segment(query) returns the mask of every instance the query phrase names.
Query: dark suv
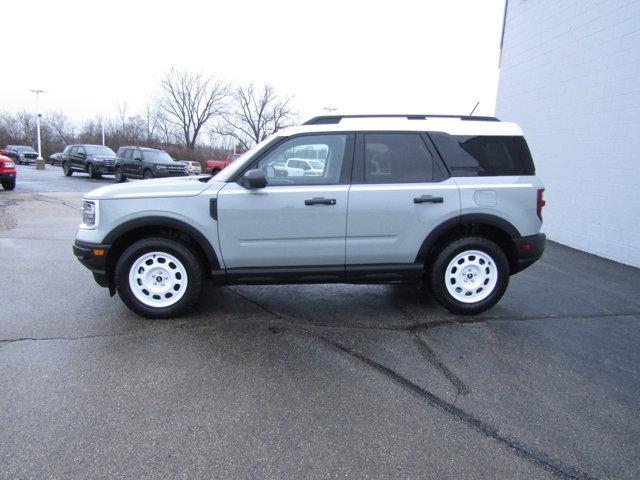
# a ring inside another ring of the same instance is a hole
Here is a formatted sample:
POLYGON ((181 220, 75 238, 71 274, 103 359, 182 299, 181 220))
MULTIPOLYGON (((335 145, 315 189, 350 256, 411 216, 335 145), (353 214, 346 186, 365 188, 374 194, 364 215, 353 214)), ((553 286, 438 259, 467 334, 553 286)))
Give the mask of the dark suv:
POLYGON ((118 149, 114 175, 117 182, 123 181, 127 178, 141 178, 148 179, 156 177, 164 177, 183 176, 188 175, 187 166, 182 163, 176 161, 164 150, 131 146, 123 146, 118 149))
POLYGON ((116 157, 115 153, 108 147, 101 145, 79 144, 81 145, 70 145, 66 147, 62 155, 61 164, 65 176, 70 176, 75 172, 79 172, 88 173, 91 178, 98 178, 103 174, 113 174, 116 157))

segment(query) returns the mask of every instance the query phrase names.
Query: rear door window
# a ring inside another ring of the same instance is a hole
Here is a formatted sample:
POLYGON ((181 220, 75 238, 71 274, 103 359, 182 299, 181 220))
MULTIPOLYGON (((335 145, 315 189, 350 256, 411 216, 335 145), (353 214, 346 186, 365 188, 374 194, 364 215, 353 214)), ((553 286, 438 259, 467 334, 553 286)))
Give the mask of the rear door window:
POLYGON ((434 158, 419 133, 365 133, 364 138, 364 183, 374 184, 391 183, 422 183, 434 181, 434 158))

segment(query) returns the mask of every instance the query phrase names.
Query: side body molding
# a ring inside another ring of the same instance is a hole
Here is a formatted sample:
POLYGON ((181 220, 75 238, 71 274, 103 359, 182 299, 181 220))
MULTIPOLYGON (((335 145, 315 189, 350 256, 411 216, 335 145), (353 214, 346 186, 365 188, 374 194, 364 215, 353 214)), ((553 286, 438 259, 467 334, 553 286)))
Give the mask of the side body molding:
POLYGON ((415 263, 423 263, 427 258, 428 253, 435 244, 440 236, 447 231, 458 226, 464 225, 481 224, 492 226, 504 231, 509 237, 514 238, 521 237, 520 233, 514 225, 500 217, 488 214, 481 214, 464 214, 446 221, 441 224, 430 232, 423 242, 416 257, 415 263))
POLYGON ((204 252, 206 256, 211 270, 220 270, 220 264, 215 251, 209 240, 196 228, 182 221, 173 218, 160 216, 149 216, 137 219, 133 219, 123 223, 115 228, 104 238, 103 243, 107 244, 111 244, 126 233, 142 227, 165 227, 174 229, 183 232, 193 238, 204 252))

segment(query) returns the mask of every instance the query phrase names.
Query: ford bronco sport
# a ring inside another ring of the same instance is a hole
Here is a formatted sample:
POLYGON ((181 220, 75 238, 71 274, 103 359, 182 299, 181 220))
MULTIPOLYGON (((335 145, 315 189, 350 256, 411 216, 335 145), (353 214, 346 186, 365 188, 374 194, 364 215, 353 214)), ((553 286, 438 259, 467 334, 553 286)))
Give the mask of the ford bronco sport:
POLYGON ((87 194, 83 202, 83 217, 74 246, 74 254, 91 270, 97 283, 120 297, 127 306, 141 315, 153 318, 175 317, 188 311, 198 301, 204 278, 223 284, 314 283, 424 283, 442 306, 455 313, 475 314, 494 306, 506 291, 510 276, 529 266, 542 256, 546 237, 541 232, 544 188, 535 174, 532 158, 519 126, 490 117, 420 115, 352 116, 318 116, 299 126, 287 128, 259 144, 215 176, 195 176, 102 187, 87 194), (289 176, 284 166, 290 158, 317 160, 323 165, 320 174, 289 176))

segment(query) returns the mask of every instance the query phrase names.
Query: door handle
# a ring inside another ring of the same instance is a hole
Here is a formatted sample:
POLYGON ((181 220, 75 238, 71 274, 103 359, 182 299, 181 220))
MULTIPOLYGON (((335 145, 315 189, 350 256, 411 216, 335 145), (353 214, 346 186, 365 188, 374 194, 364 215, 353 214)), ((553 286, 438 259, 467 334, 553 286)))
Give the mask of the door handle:
POLYGON ((416 204, 427 203, 443 203, 443 197, 438 197, 430 195, 422 195, 422 196, 413 198, 413 202, 416 204))
POLYGON ((330 199, 322 197, 313 197, 315 198, 305 200, 305 205, 309 206, 312 205, 335 205, 336 203, 336 199, 330 199))

